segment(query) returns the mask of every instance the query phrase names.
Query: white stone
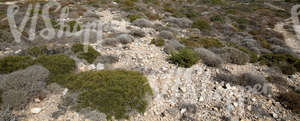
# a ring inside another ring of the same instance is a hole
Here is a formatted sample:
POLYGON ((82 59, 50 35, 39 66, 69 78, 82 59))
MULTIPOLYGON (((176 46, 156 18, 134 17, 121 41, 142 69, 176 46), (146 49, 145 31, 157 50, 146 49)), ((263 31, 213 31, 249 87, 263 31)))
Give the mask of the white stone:
POLYGON ((205 99, 201 96, 199 99, 200 102, 203 102, 204 100, 205 99))
POLYGON ((16 51, 15 50, 15 54, 17 54, 21 52, 23 50, 20 49, 16 51))
POLYGON ((96 69, 99 70, 103 70, 104 68, 104 64, 100 63, 98 63, 96 69))
POLYGON ((42 109, 40 108, 32 108, 31 111, 33 114, 37 114, 37 113, 41 112, 42 109))
POLYGON ((92 64, 88 66, 88 70, 92 70, 96 69, 96 66, 93 64, 92 64))
POLYGON ((181 109, 180 113, 181 111, 181 115, 182 114, 186 112, 186 109, 184 108, 182 109, 181 109))
POLYGON ((276 120, 278 117, 278 115, 276 113, 272 113, 272 115, 276 120))
POLYGON ((65 88, 62 94, 65 95, 67 94, 68 90, 69 89, 65 88))

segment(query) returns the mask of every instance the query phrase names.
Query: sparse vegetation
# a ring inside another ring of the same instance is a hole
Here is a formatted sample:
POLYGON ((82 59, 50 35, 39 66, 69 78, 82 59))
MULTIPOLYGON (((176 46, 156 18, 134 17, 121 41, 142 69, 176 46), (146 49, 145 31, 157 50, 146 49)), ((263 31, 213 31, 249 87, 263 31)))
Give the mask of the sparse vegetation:
POLYGON ((287 108, 292 110, 294 112, 299 114, 300 112, 300 94, 293 92, 287 92, 285 93, 281 93, 279 97, 278 98, 279 101, 284 104, 287 108))
POLYGON ((241 51, 249 55, 250 59, 250 62, 253 63, 257 62, 258 60, 258 55, 254 52, 246 48, 247 47, 240 46, 234 43, 230 42, 226 44, 229 45, 227 46, 233 47, 240 50, 241 51))
POLYGON ((299 59, 291 55, 287 54, 263 54, 259 59, 260 64, 263 64, 269 66, 275 67, 279 67, 283 74, 285 74, 289 75, 293 74, 298 71, 299 65, 299 59))
POLYGON ((187 46, 190 47, 199 47, 210 48, 212 47, 219 48, 224 46, 221 42, 220 40, 213 38, 202 38, 196 37, 193 37, 189 38, 181 38, 181 43, 182 43, 187 46))
POLYGON ((77 57, 83 59, 84 59, 89 63, 93 63, 96 59, 97 57, 101 55, 101 54, 92 47, 88 45, 87 44, 88 48, 86 53, 84 50, 84 45, 82 44, 74 44, 72 47, 72 51, 77 54, 77 57))
POLYGON ((216 54, 221 55, 219 56, 225 60, 225 62, 234 64, 243 65, 247 63, 248 61, 249 63, 249 56, 245 53, 235 48, 229 47, 223 47, 225 48, 216 49, 214 50, 216 54))
POLYGON ((24 69, 29 66, 34 64, 34 62, 32 58, 27 56, 7 56, 5 57, 0 59, 0 74, 5 74, 10 73, 17 70, 24 69))
POLYGON ((201 19, 197 19, 196 22, 195 20, 192 26, 193 28, 197 28, 201 30, 211 30, 212 29, 209 23, 205 20, 201 19))
POLYGON ((141 73, 132 71, 120 70, 105 70, 101 71, 91 71, 79 73, 79 74, 71 76, 62 84, 74 91, 79 91, 80 93, 78 99, 78 107, 84 108, 89 107, 97 110, 106 114, 108 119, 110 119, 114 116, 116 119, 129 118, 129 112, 136 111, 141 113, 145 112, 148 103, 147 96, 152 96, 152 92, 151 88, 147 82, 147 78, 142 75, 141 73))
POLYGON ((199 48, 195 49, 195 53, 196 52, 199 54, 200 58, 204 64, 208 65, 206 66, 215 67, 220 67, 223 63, 223 61, 219 56, 212 52, 204 48, 199 48))
POLYGON ((162 38, 158 38, 156 39, 152 39, 151 44, 153 44, 159 47, 164 46, 165 42, 166 41, 162 38))
POLYGON ((170 57, 167 59, 172 63, 178 65, 178 66, 188 68, 197 63, 199 60, 200 59, 198 54, 191 49, 187 48, 183 48, 185 49, 182 49, 177 52, 172 52, 170 57))
POLYGON ((130 15, 128 17, 130 21, 131 22, 136 21, 134 20, 138 19, 142 18, 142 16, 134 14, 130 15))
POLYGON ((29 55, 34 57, 43 56, 41 55, 46 55, 47 53, 47 49, 48 51, 47 46, 36 46, 31 48, 30 48, 27 50, 29 55))

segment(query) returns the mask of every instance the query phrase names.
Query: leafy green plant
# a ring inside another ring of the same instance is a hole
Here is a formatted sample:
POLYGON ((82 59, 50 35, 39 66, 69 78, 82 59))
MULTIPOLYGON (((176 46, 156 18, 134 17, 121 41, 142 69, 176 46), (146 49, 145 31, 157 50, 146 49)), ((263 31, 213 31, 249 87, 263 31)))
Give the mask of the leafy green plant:
POLYGON ((0 59, 0 74, 5 74, 10 73, 14 71, 27 68, 29 66, 33 65, 34 63, 33 59, 31 57, 25 56, 7 56, 5 57, 0 59))
POLYGON ((225 22, 224 18, 220 15, 216 15, 212 17, 209 19, 213 22, 216 22, 225 23, 225 22))
POLYGON ((142 16, 134 14, 129 15, 128 17, 130 21, 131 22, 136 21, 134 20, 138 19, 142 18, 142 16))
POLYGON ((164 46, 165 42, 166 41, 162 38, 156 38, 158 39, 153 39, 151 40, 151 44, 153 44, 159 47, 164 46))
POLYGON ((152 96, 152 90, 148 83, 148 79, 139 72, 123 70, 104 70, 100 71, 91 71, 79 73, 79 74, 71 76, 62 84, 73 91, 79 91, 78 103, 79 104, 75 107, 84 108, 90 107, 106 114, 108 119, 110 119, 114 116, 117 119, 129 118, 129 113, 136 111, 141 113, 145 112, 148 103, 146 99, 147 96, 152 96))
POLYGON ((97 57, 101 55, 101 54, 92 47, 90 46, 88 46, 88 48, 87 52, 84 52, 84 45, 82 44, 74 44, 71 49, 74 53, 76 53, 78 58, 83 59, 84 59, 89 63, 93 63, 96 59, 97 57))
POLYGON ((167 59, 172 63, 178 65, 178 66, 188 68, 197 63, 200 59, 199 55, 191 49, 187 48, 183 48, 185 49, 182 49, 177 52, 172 52, 170 57, 167 59))
POLYGON ((53 82, 60 81, 66 78, 67 75, 74 72, 76 68, 76 64, 74 60, 68 56, 63 54, 57 54, 55 55, 45 56, 41 56, 36 59, 35 62, 40 64, 46 68, 50 71, 50 81, 53 82))
POLYGON ((30 48, 27 50, 29 55, 34 57, 43 56, 41 55, 46 55, 48 50, 47 47, 48 46, 36 46, 31 48, 30 48))
POLYGON ((198 20, 194 21, 192 26, 193 28, 197 28, 201 30, 211 30, 212 28, 210 24, 205 20, 201 19, 196 19, 198 20))

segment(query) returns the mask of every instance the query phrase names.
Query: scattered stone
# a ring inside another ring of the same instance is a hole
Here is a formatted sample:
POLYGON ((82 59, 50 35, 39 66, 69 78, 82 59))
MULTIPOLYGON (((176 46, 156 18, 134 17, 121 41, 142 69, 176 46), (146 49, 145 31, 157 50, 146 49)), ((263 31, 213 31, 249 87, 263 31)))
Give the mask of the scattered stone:
POLYGON ((32 110, 31 108, 31 113, 36 114, 40 112, 41 112, 42 109, 40 108, 33 108, 32 110))

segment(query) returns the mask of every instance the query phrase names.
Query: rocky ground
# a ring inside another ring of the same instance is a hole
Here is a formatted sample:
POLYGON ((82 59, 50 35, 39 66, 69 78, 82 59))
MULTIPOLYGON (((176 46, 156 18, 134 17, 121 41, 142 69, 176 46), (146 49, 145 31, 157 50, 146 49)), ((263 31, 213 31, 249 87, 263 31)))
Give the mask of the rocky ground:
MULTIPOLYGON (((104 30, 103 36, 108 38, 115 33, 119 35, 129 35, 134 31, 140 31, 144 32, 141 37, 133 36, 131 42, 125 45, 121 44, 110 46, 99 47, 98 43, 89 44, 102 54, 100 56, 113 56, 118 58, 117 63, 107 64, 103 65, 107 69, 112 69, 119 68, 140 71, 146 75, 153 90, 155 95, 144 114, 133 113, 129 120, 136 121, 175 121, 179 120, 196 121, 284 121, 300 121, 299 116, 287 109, 279 102, 273 98, 278 90, 275 85, 271 85, 274 93, 267 96, 253 89, 247 89, 242 86, 233 84, 219 80, 215 78, 218 73, 223 72, 239 75, 246 72, 266 77, 271 73, 269 68, 258 64, 248 63, 246 65, 224 64, 219 68, 208 67, 201 62, 189 68, 182 68, 168 62, 167 59, 169 55, 164 51, 166 49, 150 44, 153 38, 161 33, 154 27, 141 27, 122 18, 121 12, 113 9, 104 9, 92 9, 90 15, 85 15, 84 19, 97 19, 103 22, 103 25, 110 25, 110 29, 104 30)), ((71 121, 106 120, 105 115, 96 111, 78 112, 70 108, 65 109, 61 115, 60 113, 63 100, 68 94, 68 89, 67 89, 54 84, 47 87, 48 94, 43 100, 37 99, 31 102, 24 110, 13 112, 21 116, 20 121, 71 121)), ((287 45, 299 54, 300 52, 298 41, 294 35, 282 28, 285 23, 279 23, 275 26, 275 30, 283 34, 287 45)), ((290 85, 300 86, 300 73, 289 76, 283 75, 283 78, 287 79, 290 85)), ((83 62, 78 65, 80 71, 94 70, 98 69, 98 64, 87 64, 83 62)), ((144 26, 152 26, 159 24, 166 26, 164 21, 157 20, 155 21, 145 21, 144 26)), ((0 56, 7 55, 18 52, 9 49, 0 51, 0 56)), ((176 36, 186 36, 182 34, 189 30, 181 29, 176 36)))

